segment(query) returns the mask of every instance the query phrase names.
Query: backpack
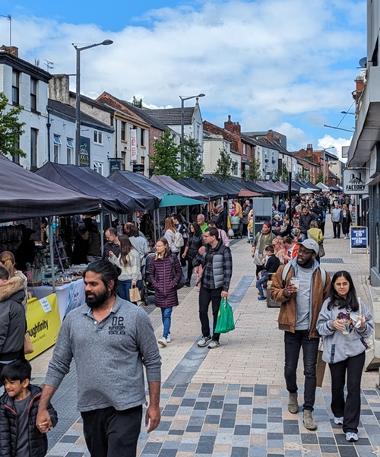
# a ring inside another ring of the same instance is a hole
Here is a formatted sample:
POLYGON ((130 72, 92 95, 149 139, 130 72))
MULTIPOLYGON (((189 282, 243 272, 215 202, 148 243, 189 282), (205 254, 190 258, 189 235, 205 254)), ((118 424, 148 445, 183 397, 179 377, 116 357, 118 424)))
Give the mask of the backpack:
MULTIPOLYGON (((176 289, 178 290, 182 288, 183 288, 186 283, 187 282, 183 272, 182 267, 181 268, 181 276, 178 283, 177 282, 176 289)), ((170 261, 172 265, 173 270, 174 268, 174 255, 170 256, 170 261)))
MULTIPOLYGON (((287 276, 291 266, 290 262, 288 262, 285 266, 282 272, 282 281, 285 282, 287 276)), ((323 268, 319 267, 321 274, 323 289, 324 289, 326 282, 326 272, 323 268)))
POLYGON ((174 235, 174 243, 175 247, 180 249, 181 248, 184 246, 184 240, 182 234, 178 231, 176 231, 174 235))

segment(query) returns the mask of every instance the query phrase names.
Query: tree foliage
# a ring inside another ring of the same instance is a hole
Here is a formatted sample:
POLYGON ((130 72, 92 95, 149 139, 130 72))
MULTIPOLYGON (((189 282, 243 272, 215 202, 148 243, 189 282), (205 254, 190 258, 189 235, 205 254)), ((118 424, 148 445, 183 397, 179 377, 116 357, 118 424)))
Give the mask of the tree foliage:
POLYGON ((15 106, 8 109, 8 100, 4 93, 0 93, 0 152, 4 155, 9 155, 12 157, 24 157, 27 155, 19 148, 19 138, 23 132, 24 123, 19 121, 19 115, 22 109, 21 107, 15 106))
POLYGON ((166 175, 175 179, 179 179, 180 171, 179 148, 175 141, 174 133, 173 135, 170 131, 165 131, 154 143, 155 152, 151 160, 153 165, 153 174, 158 175, 166 175))
POLYGON ((261 175, 261 171, 260 162, 258 159, 254 159, 250 162, 249 167, 247 177, 249 180, 257 181, 255 180, 260 180, 262 176, 261 175))
POLYGON ((217 162, 217 167, 215 173, 221 180, 225 180, 229 177, 231 176, 232 166, 233 162, 232 158, 228 152, 223 148, 221 149, 220 150, 220 156, 217 162))
POLYGON ((204 165, 202 160, 201 147, 197 141, 193 138, 185 137, 182 143, 179 148, 179 150, 183 159, 183 169, 181 172, 181 177, 186 178, 194 178, 200 180, 204 169, 204 165))

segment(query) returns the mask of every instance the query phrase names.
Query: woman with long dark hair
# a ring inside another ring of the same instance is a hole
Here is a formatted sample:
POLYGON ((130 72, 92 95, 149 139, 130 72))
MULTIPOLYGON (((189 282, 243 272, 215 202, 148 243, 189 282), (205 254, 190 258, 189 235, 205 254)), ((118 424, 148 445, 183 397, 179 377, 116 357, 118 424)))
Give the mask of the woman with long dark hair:
POLYGON ((343 430, 346 435, 346 440, 354 442, 358 440, 358 426, 360 418, 360 388, 362 373, 365 361, 365 351, 368 346, 366 339, 372 335, 374 323, 368 306, 364 305, 357 296, 351 275, 346 271, 338 271, 333 275, 329 297, 323 304, 317 323, 317 329, 323 340, 323 360, 330 366, 332 396, 331 407, 336 425, 343 425, 343 430), (345 380, 347 377, 347 395, 346 400, 344 394, 345 380))
POLYGON ((176 226, 175 225, 172 218, 170 217, 166 217, 165 221, 164 232, 164 238, 166 238, 168 242, 169 246, 170 249, 173 254, 178 254, 179 250, 175 243, 176 226))
POLYGON ((173 307, 178 305, 178 301, 177 286, 180 281, 182 273, 181 266, 177 255, 173 254, 170 250, 169 244, 166 238, 162 236, 156 243, 156 254, 154 259, 150 262, 149 271, 150 281, 155 291, 155 305, 161 309, 163 326, 163 333, 162 337, 158 339, 158 344, 162 347, 166 347, 171 341, 171 318, 173 307))
POLYGON ((193 270, 193 261, 197 254, 199 249, 202 245, 202 231, 200 227, 197 223, 192 223, 189 227, 189 237, 188 242, 185 248, 183 255, 188 261, 187 278, 186 286, 190 287, 193 270))
POLYGON ((117 294, 123 299, 130 301, 130 296, 129 292, 131 288, 137 287, 141 290, 141 265, 139 253, 137 251, 132 245, 127 235, 120 235, 119 238, 121 254, 118 258, 111 250, 109 260, 121 269, 121 273, 118 279, 118 283, 117 294))

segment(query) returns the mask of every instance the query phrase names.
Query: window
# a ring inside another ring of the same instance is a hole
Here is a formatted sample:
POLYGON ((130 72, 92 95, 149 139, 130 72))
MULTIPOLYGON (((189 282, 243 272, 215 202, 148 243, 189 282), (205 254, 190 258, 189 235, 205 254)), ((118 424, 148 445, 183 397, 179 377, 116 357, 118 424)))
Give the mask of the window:
POLYGON ((53 160, 55 163, 59 163, 59 159, 61 150, 61 136, 59 135, 54 134, 54 146, 53 150, 54 158, 53 160))
POLYGON ((32 128, 31 129, 31 141, 30 145, 31 155, 30 169, 32 170, 36 170, 37 168, 37 155, 38 135, 38 129, 32 128))
POLYGON ((143 148, 145 145, 145 129, 141 128, 140 144, 143 148))
POLYGON ((126 122, 122 121, 121 122, 121 139, 122 141, 126 141, 126 122))
POLYGON ((14 70, 13 69, 12 76, 12 104, 15 105, 19 105, 19 100, 20 102, 19 95, 20 75, 20 73, 18 71, 14 70))
POLYGON ((94 131, 94 143, 101 144, 103 144, 103 139, 102 132, 95 130, 94 131))
POLYGON ((234 176, 237 176, 238 174, 238 163, 237 161, 233 161, 231 168, 231 171, 234 176))
POLYGON ((103 162, 99 162, 95 161, 93 166, 94 170, 98 173, 102 175, 103 175, 103 162))
POLYGON ((32 78, 31 77, 30 84, 30 97, 31 111, 37 111, 37 92, 38 82, 36 79, 32 78))
POLYGON ((74 156, 74 140, 71 138, 67 138, 67 164, 73 164, 72 161, 72 160, 74 156))

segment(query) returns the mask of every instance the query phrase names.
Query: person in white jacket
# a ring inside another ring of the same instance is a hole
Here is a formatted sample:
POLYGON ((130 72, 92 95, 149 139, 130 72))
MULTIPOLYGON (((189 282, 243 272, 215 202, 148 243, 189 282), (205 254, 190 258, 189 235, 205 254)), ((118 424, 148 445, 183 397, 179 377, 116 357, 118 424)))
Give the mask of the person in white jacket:
POLYGON ((317 329, 323 340, 323 360, 330 366, 332 396, 331 407, 336 425, 343 425, 343 430, 346 435, 346 440, 354 442, 358 440, 358 426, 360 418, 360 389, 362 373, 365 361, 365 351, 368 346, 367 339, 372 335, 374 326, 373 319, 368 306, 362 304, 358 297, 350 274, 346 271, 337 271, 332 279, 330 296, 323 304, 317 323, 317 329), (347 396, 345 400, 344 389, 347 378, 347 396))
POLYGON ((117 295, 122 299, 130 301, 130 297, 129 292, 131 288, 138 287, 140 290, 142 285, 141 282, 142 277, 141 274, 141 263, 139 253, 132 245, 127 235, 121 235, 119 238, 121 253, 119 257, 116 257, 114 253, 110 250, 109 259, 110 261, 121 269, 121 273, 118 279, 117 295))

